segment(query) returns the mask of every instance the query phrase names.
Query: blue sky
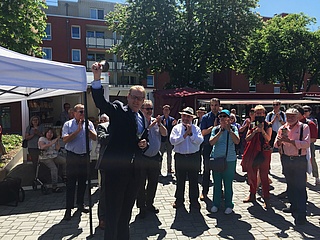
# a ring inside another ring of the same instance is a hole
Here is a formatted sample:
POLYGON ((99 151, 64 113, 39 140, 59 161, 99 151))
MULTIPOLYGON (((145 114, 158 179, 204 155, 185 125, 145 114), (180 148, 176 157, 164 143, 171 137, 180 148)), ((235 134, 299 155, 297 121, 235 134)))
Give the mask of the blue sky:
POLYGON ((255 10, 260 13, 262 16, 271 17, 275 14, 286 13, 298 13, 302 12, 311 17, 315 17, 317 20, 317 24, 310 26, 310 29, 313 31, 317 30, 320 25, 320 1, 318 0, 260 0, 259 3, 260 7, 255 10))

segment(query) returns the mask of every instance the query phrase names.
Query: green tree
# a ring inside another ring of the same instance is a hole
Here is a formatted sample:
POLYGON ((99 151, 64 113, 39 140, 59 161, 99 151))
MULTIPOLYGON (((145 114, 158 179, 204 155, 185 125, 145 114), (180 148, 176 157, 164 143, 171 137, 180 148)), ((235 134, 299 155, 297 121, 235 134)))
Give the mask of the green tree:
POLYGON ((42 38, 45 37, 46 19, 46 15, 43 9, 47 7, 44 1, 40 0, 2 0, 0 3, 0 45, 11 50, 26 54, 38 56, 42 56, 42 52, 40 45, 42 42, 42 38))
POLYGON ((312 43, 312 49, 311 56, 310 60, 308 64, 308 72, 310 75, 309 81, 307 82, 307 86, 306 91, 310 91, 309 90, 312 85, 320 85, 320 65, 319 61, 320 57, 320 30, 314 32, 314 40, 312 43))
POLYGON ((252 82, 259 83, 274 83, 278 82, 282 83, 284 88, 290 93, 299 91, 303 85, 303 80, 305 75, 308 71, 308 67, 309 63, 313 57, 313 50, 316 38, 313 32, 309 31, 307 26, 315 22, 315 19, 309 17, 302 13, 298 14, 290 14, 284 17, 280 16, 276 16, 265 22, 264 26, 253 34, 248 45, 243 66, 243 72, 247 74, 252 82))
POLYGON ((121 54, 127 65, 134 68, 145 76, 147 68, 154 72, 160 72, 165 71, 169 72, 171 80, 169 87, 182 87, 187 86, 195 88, 208 90, 208 84, 206 80, 209 72, 222 70, 235 67, 242 57, 249 35, 261 22, 260 17, 252 11, 256 6, 258 0, 187 0, 183 1, 173 0, 129 0, 127 6, 117 6, 114 12, 107 15, 107 23, 110 27, 123 35, 123 42, 112 50, 121 54))

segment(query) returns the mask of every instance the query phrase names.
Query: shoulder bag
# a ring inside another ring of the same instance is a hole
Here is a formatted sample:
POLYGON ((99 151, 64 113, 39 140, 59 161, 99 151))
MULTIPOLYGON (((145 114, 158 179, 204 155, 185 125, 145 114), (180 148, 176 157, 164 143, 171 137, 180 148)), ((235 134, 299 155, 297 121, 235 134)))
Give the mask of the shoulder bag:
POLYGON ((225 156, 216 158, 210 158, 209 165, 210 170, 214 171, 215 172, 222 172, 226 170, 227 166, 227 162, 226 160, 228 151, 229 133, 227 133, 227 141, 226 152, 225 156))

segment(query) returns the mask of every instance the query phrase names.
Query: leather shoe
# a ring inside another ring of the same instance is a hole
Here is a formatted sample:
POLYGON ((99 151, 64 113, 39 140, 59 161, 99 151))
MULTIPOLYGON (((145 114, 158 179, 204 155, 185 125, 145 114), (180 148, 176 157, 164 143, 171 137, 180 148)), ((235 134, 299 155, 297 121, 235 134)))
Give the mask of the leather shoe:
POLYGON ((105 229, 105 223, 102 219, 101 221, 100 219, 98 227, 99 228, 103 230, 105 229))
POLYGON ((140 219, 144 219, 146 216, 146 209, 144 208, 140 208, 139 214, 137 215, 140 219))
POLYGON ((71 219, 71 209, 67 209, 65 212, 63 219, 63 220, 68 221, 72 220, 71 219))
POLYGON ((85 205, 78 205, 78 209, 77 207, 78 211, 79 211, 83 213, 89 213, 89 208, 84 206, 85 205))
POLYGON ((148 211, 156 214, 159 213, 159 209, 152 205, 148 207, 147 208, 148 211))
POLYGON ((207 195, 202 193, 200 196, 200 200, 202 201, 206 201, 205 200, 207 197, 207 195))
POLYGON ((305 217, 299 217, 297 218, 296 218, 294 222, 296 226, 297 225, 302 225, 306 224, 307 221, 305 217))
POLYGON ((173 208, 177 209, 182 207, 184 204, 182 203, 178 203, 174 202, 173 204, 173 208))
POLYGON ((291 208, 289 207, 285 207, 287 208, 283 208, 282 211, 285 213, 292 213, 293 212, 291 208))

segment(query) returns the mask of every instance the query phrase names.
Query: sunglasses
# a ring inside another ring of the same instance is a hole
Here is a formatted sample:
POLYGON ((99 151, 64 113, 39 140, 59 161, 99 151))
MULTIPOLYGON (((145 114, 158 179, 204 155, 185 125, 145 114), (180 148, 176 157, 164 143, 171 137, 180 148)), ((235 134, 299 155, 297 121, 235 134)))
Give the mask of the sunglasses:
POLYGON ((227 118, 229 116, 225 115, 220 115, 217 117, 222 118, 227 118))
POLYGON ((152 108, 142 108, 144 109, 148 111, 150 111, 154 109, 152 108))
POLYGON ((279 106, 280 104, 278 102, 277 104, 273 104, 273 106, 279 106))
POLYGON ((79 110, 81 111, 77 111, 78 113, 83 114, 84 112, 84 110, 79 110))
POLYGON ((309 112, 309 110, 304 110, 304 112, 309 112))

